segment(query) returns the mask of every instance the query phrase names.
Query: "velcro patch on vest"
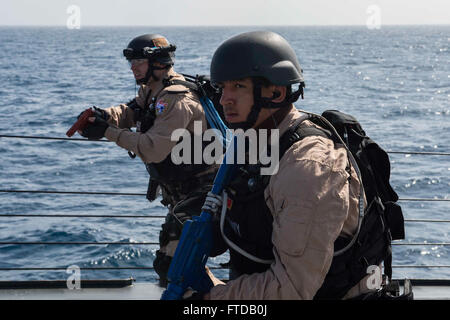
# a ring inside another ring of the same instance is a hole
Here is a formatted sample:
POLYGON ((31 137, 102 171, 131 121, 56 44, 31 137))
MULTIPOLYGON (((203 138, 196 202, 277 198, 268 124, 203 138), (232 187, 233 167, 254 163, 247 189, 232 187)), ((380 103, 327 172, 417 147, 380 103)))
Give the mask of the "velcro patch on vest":
POLYGON ((159 114, 163 113, 163 112, 168 105, 168 103, 163 101, 164 100, 159 100, 156 105, 155 108, 157 114, 159 114))

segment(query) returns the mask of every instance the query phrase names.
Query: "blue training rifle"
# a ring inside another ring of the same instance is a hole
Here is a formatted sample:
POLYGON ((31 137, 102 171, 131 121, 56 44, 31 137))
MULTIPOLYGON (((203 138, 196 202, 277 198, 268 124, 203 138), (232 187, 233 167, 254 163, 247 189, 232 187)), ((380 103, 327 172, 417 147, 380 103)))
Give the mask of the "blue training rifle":
MULTIPOLYGON (((189 287, 190 288, 200 293, 204 293, 209 292, 213 285, 212 281, 206 273, 205 266, 213 245, 212 226, 212 213, 205 210, 203 210, 200 215, 193 217, 193 220, 189 220, 184 223, 182 233, 168 272, 169 285, 162 295, 160 300, 180 300, 189 287)), ((230 159, 230 155, 235 161, 236 148, 236 137, 233 137, 232 141, 223 159, 223 161, 216 175, 211 192, 217 195, 221 195, 224 188, 233 176, 237 166, 234 161, 228 164, 226 158, 230 159)))

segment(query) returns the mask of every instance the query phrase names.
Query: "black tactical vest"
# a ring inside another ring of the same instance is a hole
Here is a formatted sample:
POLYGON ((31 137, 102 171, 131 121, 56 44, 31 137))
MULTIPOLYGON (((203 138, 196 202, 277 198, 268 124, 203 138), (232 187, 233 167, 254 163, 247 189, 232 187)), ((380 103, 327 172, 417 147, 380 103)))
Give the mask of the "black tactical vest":
MULTIPOLYGON (((227 211, 225 219, 224 230, 225 235, 242 249, 261 259, 268 260, 274 260, 271 238, 273 217, 264 199, 264 190, 269 181, 269 176, 259 176, 260 165, 247 165, 242 167, 238 175, 225 189, 228 195, 227 211)), ((230 260, 232 264, 232 270, 235 275, 248 274, 265 271, 268 268, 269 264, 258 263, 251 260, 230 248, 230 260)))
MULTIPOLYGON (((265 259, 273 259, 272 228, 272 216, 265 200, 264 191, 269 182, 270 176, 260 176, 258 165, 244 167, 237 178, 226 189, 231 200, 226 204, 228 207, 224 229, 224 234, 240 247, 258 257, 265 259)), ((389 227, 389 223, 386 219, 383 204, 377 201, 372 201, 366 210, 359 234, 354 244, 342 254, 333 257, 332 263, 322 286, 315 295, 314 299, 340 299, 365 276, 369 265, 377 265, 390 256, 390 241, 392 240, 389 227)), ((280 159, 288 148, 298 141, 307 136, 313 135, 326 137, 331 139, 338 145, 337 140, 333 138, 329 131, 312 127, 305 127, 300 125, 287 131, 280 139, 280 159)), ((258 272, 262 272, 268 269, 270 265, 251 261, 234 250, 230 249, 230 258, 232 273, 236 276, 258 272)), ((348 245, 352 239, 342 237, 338 237, 334 244, 335 253, 348 245)))

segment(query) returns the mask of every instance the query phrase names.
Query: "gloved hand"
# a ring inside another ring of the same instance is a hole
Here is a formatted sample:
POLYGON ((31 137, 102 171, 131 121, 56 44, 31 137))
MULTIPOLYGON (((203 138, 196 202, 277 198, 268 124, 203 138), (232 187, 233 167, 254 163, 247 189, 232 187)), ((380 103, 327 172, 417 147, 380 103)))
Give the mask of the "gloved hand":
POLYGON ((204 206, 203 204, 202 210, 206 210, 209 211, 214 214, 217 214, 220 209, 221 209, 223 200, 222 196, 220 195, 213 194, 212 192, 208 192, 207 196, 205 199, 204 206))
MULTIPOLYGON (((105 110, 98 108, 94 106, 94 117, 89 118, 89 122, 83 130, 78 133, 90 140, 98 140, 104 137, 105 132, 109 125, 107 121, 109 118, 109 114, 105 110)), ((79 118, 82 113, 80 113, 79 118)))

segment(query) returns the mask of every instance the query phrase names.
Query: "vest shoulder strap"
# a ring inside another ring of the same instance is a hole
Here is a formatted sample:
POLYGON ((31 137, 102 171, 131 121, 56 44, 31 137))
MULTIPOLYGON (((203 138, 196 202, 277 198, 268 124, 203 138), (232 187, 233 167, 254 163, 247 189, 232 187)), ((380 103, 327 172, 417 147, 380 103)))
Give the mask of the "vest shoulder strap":
POLYGON ((184 80, 180 80, 176 79, 172 80, 168 79, 164 81, 164 90, 165 90, 169 93, 185 93, 191 90, 198 92, 198 87, 195 83, 184 80), (172 87, 174 88, 169 88, 172 87))
POLYGON ((332 140, 336 143, 335 139, 330 131, 323 128, 307 126, 302 122, 297 125, 292 127, 285 132, 280 139, 279 148, 279 155, 280 159, 291 146, 295 143, 309 136, 319 136, 327 138, 332 140))

